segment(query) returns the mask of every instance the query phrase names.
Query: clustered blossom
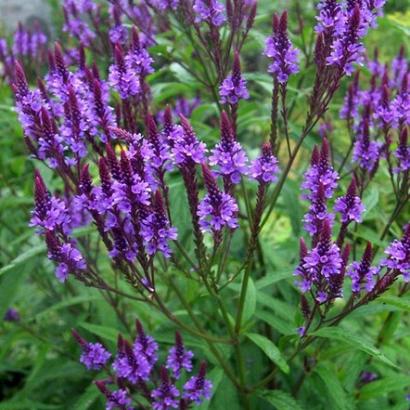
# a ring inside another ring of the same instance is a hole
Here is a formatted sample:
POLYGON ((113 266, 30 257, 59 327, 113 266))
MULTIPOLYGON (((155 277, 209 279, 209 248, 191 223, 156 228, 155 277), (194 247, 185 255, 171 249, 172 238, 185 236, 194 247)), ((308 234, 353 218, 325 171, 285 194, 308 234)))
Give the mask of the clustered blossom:
POLYGON ((281 84, 286 84, 290 75, 297 73, 299 71, 298 62, 299 51, 293 46, 288 37, 287 30, 287 14, 285 11, 280 17, 275 14, 273 21, 273 35, 266 39, 264 54, 273 61, 268 70, 277 80, 281 84))
POLYGON ((204 21, 213 26, 219 27, 226 21, 226 17, 224 13, 224 5, 216 0, 195 0, 194 2, 193 9, 195 13, 195 22, 198 23, 204 21))
POLYGON ((365 209, 359 196, 356 195, 357 187, 355 178, 354 177, 347 191, 346 195, 337 199, 334 206, 334 210, 341 214, 341 222, 347 224, 353 221, 360 223, 362 220, 362 215, 365 209))
POLYGON ((299 286, 302 292, 308 292, 314 284, 317 288, 316 299, 319 303, 323 303, 327 301, 329 297, 328 293, 332 286, 332 281, 337 280, 342 271, 342 259, 339 248, 336 244, 332 242, 331 235, 331 228, 329 220, 325 219, 323 225, 318 245, 309 252, 305 249, 302 253, 301 263, 294 273, 300 278, 299 286))
POLYGON ((233 129, 226 113, 224 111, 221 116, 221 140, 211 152, 211 155, 209 159, 210 165, 216 165, 218 168, 217 172, 224 177, 224 181, 227 180, 226 184, 237 184, 240 182, 241 176, 247 174, 247 162, 248 160, 245 152, 240 143, 236 141, 233 129))
POLYGON ((363 283, 364 281, 364 287, 367 292, 369 292, 374 289, 375 283, 375 278, 379 271, 377 267, 371 267, 372 259, 372 247, 369 242, 363 254, 361 262, 354 262, 347 268, 346 275, 350 276, 352 280, 352 292, 356 294, 362 290, 363 283))
POLYGON ((181 335, 176 331, 175 346, 170 349, 168 354, 166 368, 171 370, 175 378, 179 379, 181 375, 181 370, 184 369, 188 372, 192 371, 192 364, 193 352, 186 349, 183 343, 181 335))
POLYGON ((302 196, 310 201, 310 205, 308 213, 304 216, 305 228, 310 234, 318 235, 320 233, 322 224, 326 218, 331 224, 334 218, 333 214, 329 213, 327 209, 327 200, 332 197, 333 193, 337 186, 337 181, 339 177, 337 173, 330 164, 330 150, 328 140, 324 137, 321 150, 315 146, 312 154, 311 164, 310 168, 306 171, 302 185, 300 186, 308 192, 302 196))
MULTIPOLYGON (((206 365, 201 363, 198 375, 190 378, 182 385, 182 389, 177 388, 176 381, 187 377, 193 370, 192 360, 194 354, 185 348, 181 335, 176 333, 176 345, 169 350, 166 367, 162 366, 159 370, 160 377, 158 381, 154 374, 154 369, 157 364, 158 358, 157 354, 158 345, 153 338, 145 333, 141 323, 137 321, 137 336, 133 344, 132 344, 119 335, 117 353, 112 363, 112 368, 117 376, 118 390, 110 391, 107 386, 111 381, 102 380, 96 381, 96 385, 106 398, 106 409, 110 410, 118 408, 130 410, 134 409, 132 394, 137 392, 143 395, 150 403, 154 410, 167 410, 173 408, 178 408, 182 400, 187 409, 200 404, 211 397, 212 383, 206 379, 206 365), (125 389, 124 381, 128 382, 125 389), (167 372, 171 369, 171 374, 167 372)), ((99 343, 91 343, 84 340, 74 329, 72 334, 82 349, 80 360, 89 370, 100 370, 108 367, 111 354, 99 343)))
POLYGON ((357 162, 361 168, 371 172, 376 165, 380 157, 381 150, 381 146, 380 142, 376 141, 371 141, 370 139, 369 122, 365 119, 359 128, 357 138, 353 148, 353 161, 357 162))
POLYGON ((405 172, 410 170, 410 147, 408 144, 408 135, 407 128, 404 128, 400 136, 398 149, 397 147, 395 154, 398 164, 396 172, 405 172))
POLYGON ((18 311, 16 309, 12 308, 8 308, 4 315, 3 320, 9 322, 18 322, 20 319, 20 315, 18 311))
POLYGON ((210 232, 219 233, 224 226, 230 229, 236 229, 238 226, 237 215, 238 211, 238 207, 235 201, 231 195, 227 193, 221 192, 211 171, 205 164, 202 168, 205 183, 208 193, 199 204, 198 213, 201 229, 205 232, 210 232))
POLYGON ((99 370, 103 368, 109 360, 112 355, 105 349, 101 343, 91 343, 86 341, 79 335, 77 331, 73 330, 72 333, 77 342, 80 344, 82 351, 80 362, 85 365, 88 370, 99 370))
POLYGON ((268 184, 276 181, 279 170, 278 161, 272 153, 272 149, 270 143, 265 143, 262 147, 261 154, 258 158, 254 160, 250 167, 249 174, 252 178, 256 180, 261 184, 268 184))
POLYGON ((410 225, 407 225, 405 232, 403 236, 400 240, 397 239, 393 241, 385 251, 385 253, 387 256, 381 263, 381 265, 398 272, 398 273, 402 274, 405 281, 408 282, 410 281, 410 225))
POLYGON ((234 62, 232 72, 233 73, 227 76, 223 81, 219 89, 220 96, 221 98, 221 102, 225 104, 229 104, 233 105, 238 104, 239 100, 249 98, 249 93, 247 89, 246 82, 245 78, 242 76, 239 57, 239 55, 236 51, 234 58, 234 62))

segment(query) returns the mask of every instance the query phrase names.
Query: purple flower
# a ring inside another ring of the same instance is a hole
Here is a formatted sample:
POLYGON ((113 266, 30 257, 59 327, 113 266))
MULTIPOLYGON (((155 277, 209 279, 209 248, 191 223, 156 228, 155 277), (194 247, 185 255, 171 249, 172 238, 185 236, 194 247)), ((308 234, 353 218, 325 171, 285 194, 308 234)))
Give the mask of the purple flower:
POLYGON ((89 46, 96 37, 96 35, 85 20, 83 20, 79 14, 82 8, 80 8, 73 2, 65 2, 67 3, 63 6, 64 18, 65 23, 63 27, 63 31, 66 32, 73 37, 79 40, 79 42, 85 46, 89 46))
POLYGON ((225 227, 232 229, 236 229, 238 225, 237 219, 238 207, 231 195, 221 192, 218 187, 215 179, 210 169, 205 164, 202 167, 206 188, 207 186, 208 193, 200 203, 198 209, 198 214, 200 226, 203 232, 211 232, 218 233, 225 227))
POLYGON ((106 398, 106 410, 112 410, 116 409, 123 410, 135 410, 131 405, 132 401, 127 391, 123 388, 119 390, 111 392, 106 387, 105 381, 96 381, 95 383, 98 389, 103 393, 106 398))
POLYGON ((322 147, 320 153, 316 145, 312 154, 311 165, 304 175, 304 180, 301 187, 309 191, 304 197, 309 200, 313 200, 319 191, 319 185, 322 184, 324 189, 325 198, 331 198, 337 186, 337 181, 339 177, 337 173, 330 164, 330 149, 328 141, 325 137, 322 143, 322 147))
POLYGON ((126 99, 139 93, 141 89, 139 80, 135 72, 130 69, 126 64, 123 55, 122 51, 119 45, 116 45, 114 52, 115 60, 115 64, 111 65, 109 69, 109 82, 111 86, 117 90, 120 95, 121 99, 126 99))
POLYGON ((360 167, 370 172, 372 171, 377 164, 380 157, 381 151, 381 145, 379 142, 370 140, 369 129, 369 121, 365 118, 360 125, 359 128, 356 142, 354 143, 353 152, 353 161, 358 163, 360 167))
POLYGON ((268 67, 268 72, 273 74, 274 76, 280 84, 286 84, 290 75, 299 72, 298 61, 299 51, 293 46, 288 37, 287 30, 287 14, 285 11, 280 17, 276 14, 274 15, 273 24, 273 35, 266 39, 264 55, 272 59, 272 64, 268 67))
POLYGON ((155 7, 161 11, 172 10, 177 10, 178 6, 179 8, 180 1, 178 0, 154 0, 153 4, 154 4, 155 7))
POLYGON ((65 282, 67 279, 69 274, 72 273, 76 275, 81 274, 86 268, 86 263, 81 253, 74 245, 75 244, 69 242, 61 244, 55 235, 47 230, 46 235, 46 241, 48 249, 48 257, 58 264, 55 272, 57 279, 61 282, 65 282))
POLYGON ((122 45, 126 43, 128 39, 128 31, 126 27, 122 24, 121 19, 121 10, 119 6, 114 4, 111 10, 112 16, 114 21, 114 25, 109 31, 109 37, 112 44, 120 44, 122 45))
POLYGON ((405 50, 404 46, 401 46, 399 54, 393 59, 391 64, 392 72, 391 86, 399 90, 402 84, 404 78, 408 71, 409 65, 407 60, 405 56, 405 50))
POLYGON ((41 228, 41 231, 49 231, 60 230, 61 232, 68 233, 71 220, 66 208, 64 201, 58 198, 51 196, 48 192, 43 180, 38 172, 36 172, 35 179, 35 208, 32 213, 32 217, 30 221, 30 226, 35 226, 41 228))
POLYGON ((221 3, 216 0, 195 0, 193 7, 196 16, 194 22, 199 23, 205 20, 208 24, 219 27, 227 20, 224 14, 224 7, 221 3))
POLYGON ((359 111, 359 107, 361 100, 359 90, 359 72, 358 70, 354 76, 353 82, 349 85, 347 94, 345 96, 343 105, 340 111, 340 118, 348 120, 352 120, 358 117, 359 111))
POLYGON ((316 17, 317 23, 314 30, 318 33, 324 33, 326 39, 332 40, 335 35, 341 34, 343 29, 345 17, 342 8, 340 4, 337 0, 320 0, 317 7, 319 13, 316 17))
POLYGON ((148 380, 152 369, 152 367, 145 356, 146 355, 136 354, 130 344, 119 336, 118 343, 118 352, 112 366, 117 376, 121 378, 125 379, 134 384, 140 381, 144 381, 148 380))
POLYGON ((309 290, 314 283, 317 288, 316 298, 321 304, 329 299, 333 280, 339 277, 342 271, 343 265, 343 261, 340 254, 340 249, 336 244, 332 242, 331 235, 331 224, 326 218, 323 222, 320 234, 320 238, 317 246, 310 251, 306 253, 306 249, 303 251, 307 254, 301 258, 301 262, 294 275, 301 277, 301 281, 299 285, 303 293, 309 290))
POLYGON ((363 254, 361 262, 353 262, 347 269, 346 274, 351 277, 352 281, 352 293, 358 293, 361 291, 363 282, 366 290, 368 292, 372 291, 376 283, 375 278, 380 270, 376 267, 371 266, 373 254, 372 249, 371 243, 369 241, 363 254))
POLYGON ((99 343, 87 343, 82 346, 83 352, 80 358, 80 362, 84 364, 88 370, 99 370, 105 366, 111 356, 111 354, 99 343))
POLYGON ((262 147, 261 154, 251 165, 249 174, 252 178, 256 180, 261 184, 268 184, 276 181, 279 170, 278 161, 272 153, 271 143, 265 143, 262 147))
POLYGON ((175 163, 180 167, 184 167, 189 165, 202 163, 205 159, 206 145, 198 140, 191 126, 186 118, 180 115, 181 121, 181 127, 175 127, 170 138, 172 139, 172 152, 175 163))
POLYGON ((165 213, 163 202, 160 192, 158 190, 154 196, 153 204, 152 208, 146 218, 143 219, 141 229, 141 234, 143 238, 147 253, 152 256, 159 251, 168 259, 171 255, 171 250, 168 243, 171 240, 177 240, 177 228, 171 227, 168 219, 165 213))
POLYGON ((346 195, 337 199, 334 206, 334 210, 341 214, 341 221, 346 224, 350 223, 352 221, 361 222, 362 218, 362 214, 365 209, 360 198, 356 193, 357 189, 356 180, 354 177, 347 191, 346 195))
POLYGON ((202 362, 199 372, 197 376, 192 377, 185 383, 183 397, 199 405, 204 399, 209 400, 211 396, 212 386, 213 388, 211 381, 205 379, 206 373, 206 364, 202 362))
POLYGON ((80 362, 84 364, 88 370, 99 370, 103 368, 111 357, 111 354, 106 350, 102 344, 98 343, 90 343, 83 339, 74 328, 71 333, 80 346, 82 350, 82 354, 80 358, 80 362))
POLYGON ((238 52, 235 52, 233 65, 232 74, 228 75, 223 81, 219 89, 221 99, 221 103, 234 105, 238 103, 240 99, 249 99, 249 93, 246 86, 246 81, 243 77, 241 73, 240 61, 238 52))
POLYGON ((132 401, 127 392, 125 389, 121 389, 111 393, 107 399, 106 406, 106 410, 112 410, 116 409, 125 410, 133 410, 133 407, 131 405, 132 401))
POLYGON ((182 369, 184 369, 188 372, 192 372, 192 364, 193 352, 186 350, 181 336, 179 332, 176 332, 175 341, 175 346, 170 349, 168 354, 166 368, 171 370, 175 378, 178 379, 180 378, 182 369))
POLYGON ((357 3, 352 11, 346 16, 343 31, 335 40, 332 45, 332 50, 327 59, 327 64, 336 66, 345 74, 350 75, 353 71, 354 64, 362 64, 364 48, 360 39, 363 34, 363 28, 361 24, 362 11, 357 3))
POLYGON ((332 226, 335 215, 328 213, 327 206, 326 202, 325 189, 322 183, 319 183, 318 191, 314 193, 316 195, 312 198, 308 213, 304 217, 304 226, 306 231, 312 235, 316 235, 320 233, 323 225, 323 221, 327 220, 332 226))
POLYGON ((125 60, 128 70, 134 72, 143 77, 153 72, 154 70, 152 66, 153 60, 146 49, 141 43, 138 32, 134 27, 132 31, 132 37, 131 46, 129 52, 125 55, 125 60))
POLYGON ((363 371, 360 376, 360 381, 365 384, 369 383, 375 380, 377 380, 378 376, 376 373, 367 371, 363 371))
POLYGON ((230 183, 237 184, 240 182, 241 176, 247 173, 247 157, 245 152, 239 143, 235 139, 235 135, 228 117, 226 113, 222 111, 221 118, 221 142, 216 145, 211 154, 209 161, 211 165, 217 165, 218 169, 217 173, 227 179, 228 186, 230 183))
POLYGON ((387 248, 384 253, 389 256, 381 261, 381 266, 386 266, 387 268, 395 270, 402 274, 405 281, 408 282, 410 281, 410 224, 405 228, 405 232, 401 240, 394 240, 387 248))
POLYGON ((179 392, 177 388, 172 384, 170 380, 166 369, 162 367, 161 372, 161 382, 160 386, 152 391, 151 396, 153 400, 152 406, 154 410, 168 410, 172 408, 178 409, 179 405, 179 399, 178 401, 179 392))
POLYGON ((9 322, 16 322, 20 320, 20 315, 18 311, 16 309, 12 308, 8 308, 4 315, 3 320, 9 322))
POLYGON ((152 337, 148 335, 146 335, 141 322, 137 320, 136 322, 137 336, 133 346, 134 354, 139 355, 143 355, 146 359, 150 366, 154 366, 158 358, 157 355, 158 345, 152 337))
POLYGON ((395 172, 407 172, 410 168, 410 147, 408 144, 408 135, 407 128, 403 128, 403 130, 400 135, 399 145, 395 153, 398 162, 398 166, 395 172))

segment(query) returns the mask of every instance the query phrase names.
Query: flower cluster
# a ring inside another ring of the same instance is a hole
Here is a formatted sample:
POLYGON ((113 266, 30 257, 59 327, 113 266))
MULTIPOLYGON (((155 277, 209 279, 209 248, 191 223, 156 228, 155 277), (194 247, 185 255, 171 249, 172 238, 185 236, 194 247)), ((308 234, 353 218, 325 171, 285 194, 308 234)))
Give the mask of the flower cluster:
POLYGON ((234 61, 233 65, 232 74, 225 78, 221 85, 219 90, 221 98, 221 102, 225 104, 229 104, 233 105, 238 104, 240 99, 245 99, 249 98, 249 93, 246 86, 246 81, 243 77, 241 73, 239 54, 236 52, 234 57, 234 61))
POLYGON ((293 46, 288 37, 287 30, 287 14, 285 11, 280 17, 275 14, 273 20, 273 35, 267 38, 265 46, 264 54, 268 57, 272 59, 272 63, 269 67, 268 72, 269 70, 281 85, 287 83, 289 76, 299 71, 298 62, 299 51, 293 46))
MULTIPOLYGON (((136 408, 133 404, 133 394, 141 394, 151 405, 154 410, 165 410, 173 408, 190 408, 211 398, 212 384, 206 377, 206 364, 202 363, 196 376, 187 377, 193 371, 193 352, 187 349, 180 334, 176 332, 175 345, 170 348, 166 361, 166 365, 159 368, 159 381, 155 376, 154 370, 158 363, 158 345, 152 337, 146 334, 140 322, 136 321, 137 335, 132 345, 120 335, 118 339, 117 353, 112 363, 112 368, 117 378, 113 379, 96 381, 96 385, 106 398, 106 410, 118 408, 131 410, 136 408), (113 383, 118 384, 118 390, 110 391, 106 386, 113 383), (175 384, 184 380, 181 391, 175 384)), ((91 343, 86 341, 74 330, 73 335, 83 350, 79 361, 84 364, 88 370, 95 370, 108 369, 111 354, 99 343, 91 343)))

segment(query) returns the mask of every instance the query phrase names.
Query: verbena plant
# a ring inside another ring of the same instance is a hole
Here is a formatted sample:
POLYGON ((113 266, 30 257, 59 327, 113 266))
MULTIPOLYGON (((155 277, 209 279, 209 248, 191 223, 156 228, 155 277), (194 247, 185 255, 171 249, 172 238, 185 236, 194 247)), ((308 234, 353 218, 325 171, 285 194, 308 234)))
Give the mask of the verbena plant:
MULTIPOLYGON (((253 105, 259 98, 258 82, 266 85, 266 76, 254 71, 247 76, 242 73, 241 58, 253 65, 252 30, 258 19, 256 2, 160 1, 141 3, 113 1, 108 5, 72 0, 64 2, 65 32, 79 43, 71 48, 72 41, 57 43, 48 55, 49 71, 34 89, 29 86, 22 64, 5 48, 3 53, 27 147, 37 166, 34 179, 35 206, 30 223, 44 239, 59 282, 77 282, 99 290, 118 317, 118 347, 109 352, 103 340, 108 334, 92 326, 87 329, 102 339, 87 342, 79 330, 72 331, 82 350, 81 361, 88 369, 100 371, 96 385, 106 399, 106 409, 182 409, 223 405, 223 384, 240 408, 316 408, 355 408, 354 388, 366 397, 372 378, 396 373, 397 406, 406 406, 408 379, 399 368, 409 364, 384 355, 379 348, 399 321, 391 311, 380 324, 375 345, 360 327, 369 303, 408 310, 408 299, 404 298, 410 278, 410 226, 402 223, 409 197, 410 148, 407 141, 410 120, 409 67, 403 47, 395 59, 383 65, 377 55, 366 57, 363 39, 382 13, 383 1, 320 1, 312 28, 306 29, 299 3, 294 11, 297 21, 292 38, 288 32, 288 13, 274 14, 264 50, 271 82, 271 104, 263 124, 253 121, 253 105), (154 329, 176 329, 175 343, 166 356, 138 320, 135 333, 131 324, 144 311, 147 319, 158 311, 167 319, 154 329), (376 201, 372 187, 380 176, 385 197, 393 198, 393 210, 384 222, 366 219, 376 201), (348 141, 339 142, 332 125, 342 122, 328 109, 345 76, 351 78, 339 116, 346 125, 348 141), (287 207, 292 231, 275 249, 264 243, 267 235, 275 238, 287 207), (176 91, 192 90, 192 101, 180 99, 171 107, 176 91), (167 66, 187 83, 169 84, 167 66), (307 96, 294 93, 308 81, 307 96), (42 177, 44 171, 55 190, 51 193, 42 177), (328 348, 328 339, 337 341, 333 350, 328 348), (395 292, 383 295, 396 281, 395 292), (192 347, 197 348, 198 364, 193 358, 192 347), (342 366, 345 356, 352 370, 342 366), (312 151, 307 161, 305 147, 312 151)), ((18 313, 10 309, 6 320, 19 321, 18 313)), ((22 34, 15 42, 29 41, 22 34)), ((29 49, 23 42, 15 50, 29 49)))

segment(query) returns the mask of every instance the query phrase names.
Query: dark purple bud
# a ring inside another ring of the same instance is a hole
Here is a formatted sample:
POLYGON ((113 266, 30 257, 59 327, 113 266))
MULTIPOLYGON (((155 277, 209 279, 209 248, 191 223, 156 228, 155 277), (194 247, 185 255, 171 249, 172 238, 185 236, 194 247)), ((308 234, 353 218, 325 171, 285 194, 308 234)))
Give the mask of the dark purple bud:
POLYGON ((307 298, 302 294, 300 298, 300 307, 303 315, 305 319, 308 319, 310 315, 311 311, 307 298))
POLYGON ((87 342, 87 341, 80 336, 76 329, 72 329, 72 335, 77 342, 82 347, 86 346, 87 342))
POLYGON ((328 164, 330 161, 330 147, 328 139, 325 137, 324 136, 322 143, 322 145, 320 155, 320 159, 322 163, 324 163, 328 164))
POLYGON ((249 32, 252 27, 254 23, 257 11, 257 2, 255 1, 252 5, 249 13, 246 25, 246 32, 249 32))
POLYGON ((81 171, 80 178, 80 192, 86 195, 90 195, 92 188, 92 182, 91 177, 89 171, 89 165, 85 163, 81 171))
POLYGON ((106 157, 109 169, 114 179, 119 180, 121 179, 121 170, 115 153, 111 145, 110 144, 106 144, 106 157))
POLYGON ((279 27, 279 29, 281 33, 285 33, 287 32, 287 28, 288 16, 286 9, 282 14, 280 18, 279 27))
POLYGON ((306 257, 308 253, 308 249, 306 244, 303 238, 300 238, 299 242, 300 250, 300 260, 302 260, 306 257))
POLYGON ((319 164, 320 160, 320 153, 319 149, 317 145, 315 145, 312 152, 311 161, 311 166, 314 166, 319 164))

